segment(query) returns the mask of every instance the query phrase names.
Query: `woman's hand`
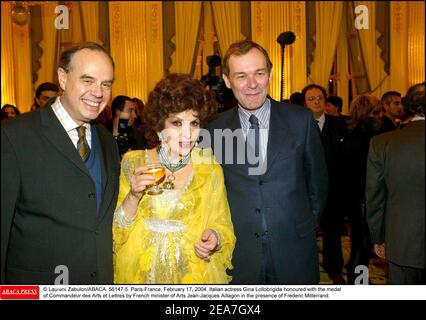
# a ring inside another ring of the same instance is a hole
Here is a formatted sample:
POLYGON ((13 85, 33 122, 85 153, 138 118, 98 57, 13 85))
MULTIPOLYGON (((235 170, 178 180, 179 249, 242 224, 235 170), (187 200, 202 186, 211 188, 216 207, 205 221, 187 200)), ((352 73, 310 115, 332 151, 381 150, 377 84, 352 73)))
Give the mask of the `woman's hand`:
POLYGON ((149 168, 148 167, 144 165, 143 166, 136 168, 133 175, 130 180, 130 195, 139 200, 142 198, 145 189, 156 182, 154 177, 150 174, 146 174, 142 173, 147 170, 149 168))
POLYGON ((195 247, 195 251, 197 256, 203 259, 208 260, 209 260, 211 255, 215 250, 218 244, 219 239, 217 238, 215 233, 211 229, 207 229, 202 233, 201 240, 202 241, 197 242, 194 247, 195 247))

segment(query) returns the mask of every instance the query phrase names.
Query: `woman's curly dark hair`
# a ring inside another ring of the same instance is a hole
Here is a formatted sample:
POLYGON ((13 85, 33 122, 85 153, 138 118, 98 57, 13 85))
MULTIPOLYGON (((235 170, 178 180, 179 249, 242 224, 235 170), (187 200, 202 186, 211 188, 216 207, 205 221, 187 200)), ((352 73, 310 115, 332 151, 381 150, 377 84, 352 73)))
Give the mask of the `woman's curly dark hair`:
POLYGON ((178 73, 172 73, 167 76, 158 82, 154 89, 150 92, 147 103, 143 112, 143 117, 146 127, 146 131, 145 136, 148 142, 152 147, 159 144, 157 132, 161 132, 165 126, 165 120, 172 114, 183 112, 187 110, 193 110, 197 112, 197 116, 200 122, 201 127, 204 127, 211 118, 216 112, 216 103, 212 92, 206 89, 199 80, 193 79, 190 75, 178 73))

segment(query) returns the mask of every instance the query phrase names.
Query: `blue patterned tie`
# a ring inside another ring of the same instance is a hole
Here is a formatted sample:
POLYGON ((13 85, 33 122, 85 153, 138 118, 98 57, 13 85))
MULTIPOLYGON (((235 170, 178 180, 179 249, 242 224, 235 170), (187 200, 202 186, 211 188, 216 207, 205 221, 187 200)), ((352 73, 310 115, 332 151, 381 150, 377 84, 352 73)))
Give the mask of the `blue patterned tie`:
POLYGON ((259 121, 257 117, 253 115, 251 115, 249 119, 250 125, 251 123, 249 133, 252 132, 254 133, 254 146, 255 156, 258 157, 259 157, 260 145, 260 138, 259 125, 259 121))

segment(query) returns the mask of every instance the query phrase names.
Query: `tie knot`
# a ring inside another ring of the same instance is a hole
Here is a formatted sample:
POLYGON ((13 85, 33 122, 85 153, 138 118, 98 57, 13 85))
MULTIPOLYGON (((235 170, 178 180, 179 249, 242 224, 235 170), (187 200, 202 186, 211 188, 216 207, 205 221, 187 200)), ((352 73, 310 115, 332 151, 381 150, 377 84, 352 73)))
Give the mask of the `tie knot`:
POLYGON ((249 119, 249 121, 252 127, 257 127, 259 126, 259 122, 258 118, 254 115, 251 115, 249 119))
POLYGON ((77 129, 79 139, 80 138, 84 138, 85 136, 86 127, 84 126, 79 126, 77 129))

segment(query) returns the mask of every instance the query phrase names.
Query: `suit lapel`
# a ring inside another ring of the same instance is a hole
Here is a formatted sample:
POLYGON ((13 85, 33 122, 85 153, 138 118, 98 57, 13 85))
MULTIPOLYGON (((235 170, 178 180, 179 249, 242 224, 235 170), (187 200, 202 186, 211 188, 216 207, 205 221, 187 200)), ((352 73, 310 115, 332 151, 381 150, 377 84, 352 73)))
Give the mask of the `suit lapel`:
POLYGON ((239 115, 238 111, 238 107, 236 107, 228 120, 227 127, 236 135, 236 139, 233 139, 233 163, 237 163, 238 165, 232 167, 240 169, 238 170, 243 170, 245 175, 247 173, 250 167, 248 163, 246 150, 247 144, 246 146, 246 141, 244 137, 242 129, 239 115), (244 162, 242 163, 238 160, 240 159, 244 162))
POLYGON ((111 172, 109 165, 110 161, 108 161, 107 156, 108 153, 106 149, 105 143, 103 143, 103 138, 95 122, 91 125, 95 128, 92 130, 92 134, 96 134, 97 139, 98 143, 98 147, 100 158, 101 169, 102 179, 102 194, 105 194, 106 188, 108 181, 109 176, 108 172, 111 172))
POLYGON ((98 147, 100 159, 102 179, 102 200, 100 208, 100 211, 98 215, 98 224, 100 224, 107 211, 107 209, 110 203, 105 200, 109 198, 112 202, 111 190, 109 182, 110 175, 114 172, 110 165, 114 161, 108 155, 110 154, 107 149, 106 143, 104 143, 104 138, 101 132, 96 124, 94 124, 95 128, 93 131, 96 135, 98 139, 98 147))
POLYGON ((267 174, 270 169, 276 158, 282 151, 286 145, 289 141, 288 132, 288 126, 284 118, 279 109, 284 107, 279 106, 277 102, 271 99, 271 106, 270 121, 268 137, 267 158, 267 166, 265 174, 267 174))
MULTIPOLYGON (((41 124, 43 128, 43 134, 47 140, 49 140, 52 144, 58 151, 64 155, 64 157, 74 164, 78 168, 90 177, 90 173, 84 164, 72 142, 69 137, 67 133, 54 113, 52 109, 52 105, 50 104, 42 108, 40 112, 41 120, 41 124)), ((51 104, 57 103, 57 100, 53 100, 56 101, 51 104)))

